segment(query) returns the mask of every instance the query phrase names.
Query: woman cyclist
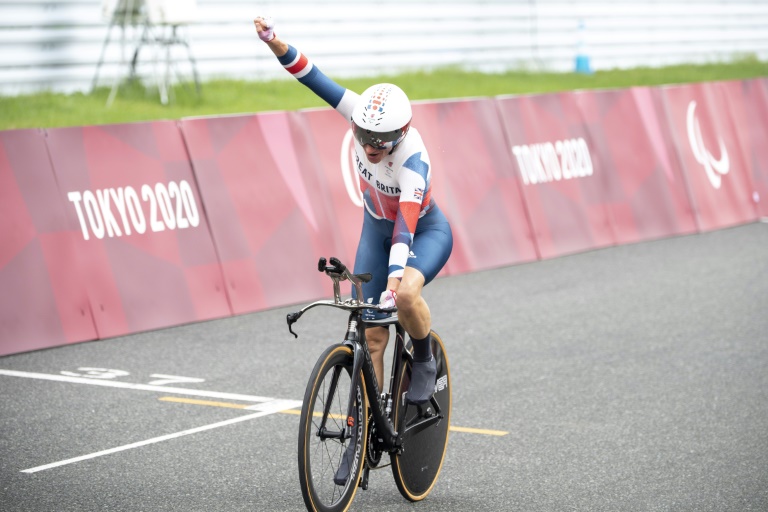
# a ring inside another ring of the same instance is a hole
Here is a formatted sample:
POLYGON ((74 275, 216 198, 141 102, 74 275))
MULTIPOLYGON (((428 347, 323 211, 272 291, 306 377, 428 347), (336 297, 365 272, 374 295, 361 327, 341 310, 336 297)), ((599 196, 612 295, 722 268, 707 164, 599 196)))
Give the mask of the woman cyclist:
MULTIPOLYGON (((384 83, 373 85, 360 95, 341 86, 324 74, 299 51, 276 36, 272 19, 258 16, 254 21, 259 38, 264 41, 285 69, 343 116, 350 123, 354 138, 355 167, 359 175, 365 205, 362 231, 355 259, 354 273, 371 273, 374 279, 363 285, 364 298, 369 302, 378 296, 380 305, 386 307, 397 306, 398 320, 409 335, 413 346, 413 364, 411 382, 406 398, 410 403, 423 404, 431 398, 435 388, 436 364, 431 351, 431 316, 429 308, 421 293, 424 286, 436 277, 449 258, 453 242, 450 225, 432 197, 430 160, 420 134, 411 124, 411 105, 405 93, 396 85, 384 83)), ((389 337, 389 328, 374 325, 382 317, 369 310, 364 318, 371 326, 366 329, 366 336, 379 387, 383 385, 383 356, 389 337)), ((345 481, 349 457, 345 457, 336 479, 341 485, 345 481)))

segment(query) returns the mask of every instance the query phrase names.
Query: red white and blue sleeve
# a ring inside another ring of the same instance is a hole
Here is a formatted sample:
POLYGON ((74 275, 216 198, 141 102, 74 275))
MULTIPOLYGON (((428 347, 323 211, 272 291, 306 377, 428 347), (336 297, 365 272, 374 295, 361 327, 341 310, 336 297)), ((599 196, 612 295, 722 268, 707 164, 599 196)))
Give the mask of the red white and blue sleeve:
POLYGON ((288 51, 278 59, 281 65, 299 81, 341 114, 349 121, 355 104, 360 95, 341 86, 327 76, 304 55, 292 46, 288 44, 288 51))
POLYGON ((398 209, 394 227, 388 269, 388 278, 402 278, 409 256, 417 225, 421 212, 431 206, 431 193, 429 167, 429 161, 425 154, 417 151, 405 161, 401 170, 399 183, 401 190, 398 209))

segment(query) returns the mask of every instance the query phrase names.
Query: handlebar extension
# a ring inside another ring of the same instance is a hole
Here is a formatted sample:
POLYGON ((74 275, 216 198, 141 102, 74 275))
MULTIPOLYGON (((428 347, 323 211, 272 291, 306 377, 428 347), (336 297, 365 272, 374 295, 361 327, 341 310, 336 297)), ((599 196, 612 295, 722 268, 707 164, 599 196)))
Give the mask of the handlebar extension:
MULTIPOLYGON (((346 266, 336 257, 330 257, 330 266, 326 257, 320 257, 317 266, 318 271, 324 272, 332 279, 334 287, 334 303, 327 305, 342 305, 340 293, 339 283, 345 280, 349 280, 357 290, 358 297, 362 297, 362 284, 371 281, 372 277, 371 273, 356 274, 352 274, 346 266)), ((287 314, 286 319, 290 333, 298 339, 298 335, 292 330, 292 325, 297 322, 303 313, 310 308, 321 303, 317 302, 305 307, 301 311, 287 314)))
POLYGON ((337 258, 331 256, 330 261, 332 266, 338 269, 340 273, 344 273, 347 269, 345 265, 338 260, 337 258))
POLYGON ((348 269, 338 258, 334 257, 330 257, 330 265, 327 265, 328 260, 324 257, 320 257, 318 263, 318 271, 323 272, 330 273, 343 274, 347 273, 348 269))

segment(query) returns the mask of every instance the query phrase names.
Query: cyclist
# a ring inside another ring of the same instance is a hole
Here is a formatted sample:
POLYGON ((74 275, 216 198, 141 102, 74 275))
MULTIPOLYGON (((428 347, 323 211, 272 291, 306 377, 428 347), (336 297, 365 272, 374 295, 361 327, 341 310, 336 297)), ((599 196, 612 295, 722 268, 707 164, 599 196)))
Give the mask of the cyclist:
MULTIPOLYGON (((381 307, 398 307, 398 320, 411 338, 413 346, 413 363, 411 383, 405 399, 412 403, 422 404, 428 401, 434 392, 436 373, 436 363, 431 352, 431 316, 429 308, 421 294, 423 286, 435 278, 449 258, 453 243, 450 225, 432 197, 430 160, 420 134, 410 125, 412 116, 410 101, 400 88, 392 84, 375 84, 360 95, 338 84, 323 73, 299 51, 276 36, 272 18, 258 17, 253 20, 259 38, 265 42, 286 70, 342 115, 351 125, 355 140, 354 153, 365 204, 362 232, 355 260, 354 273, 371 273, 374 279, 363 285, 363 292, 369 303, 378 295, 381 307)), ((375 326, 366 329, 366 336, 379 387, 383 385, 384 352, 389 338, 388 327, 375 326)), ((365 320, 373 323, 382 316, 368 310, 365 320)), ((337 473, 337 483, 342 484, 346 478, 337 473)))

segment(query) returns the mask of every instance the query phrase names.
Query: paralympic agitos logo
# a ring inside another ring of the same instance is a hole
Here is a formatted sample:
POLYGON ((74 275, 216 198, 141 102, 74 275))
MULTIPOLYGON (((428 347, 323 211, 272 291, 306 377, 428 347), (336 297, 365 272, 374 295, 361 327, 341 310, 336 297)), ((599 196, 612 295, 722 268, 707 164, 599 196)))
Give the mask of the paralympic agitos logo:
POLYGON ((354 164, 353 136, 350 128, 345 133, 341 146, 341 150, 340 161, 343 180, 347 193, 353 204, 360 207, 363 207, 363 197, 360 189, 358 177, 354 164))
POLYGON ((728 152, 722 138, 718 136, 719 150, 720 159, 715 159, 711 152, 706 148, 702 136, 700 124, 695 112, 697 106, 696 101, 691 101, 688 106, 686 123, 689 142, 691 149, 696 160, 703 166, 708 179, 711 184, 715 189, 720 189, 722 182, 722 177, 730 172, 730 164, 728 152))

